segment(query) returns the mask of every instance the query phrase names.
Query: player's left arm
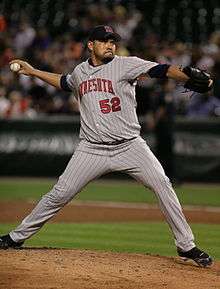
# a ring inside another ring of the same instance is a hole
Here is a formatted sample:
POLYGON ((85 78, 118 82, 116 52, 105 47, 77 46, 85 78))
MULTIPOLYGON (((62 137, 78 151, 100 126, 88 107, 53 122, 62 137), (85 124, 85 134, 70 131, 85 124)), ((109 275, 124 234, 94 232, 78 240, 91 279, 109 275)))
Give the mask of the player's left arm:
POLYGON ((200 93, 205 93, 207 92, 213 88, 213 79, 212 79, 210 74, 201 69, 195 68, 189 66, 182 68, 175 66, 170 66, 167 72, 167 77, 172 78, 178 81, 183 81, 184 83, 184 87, 193 91, 200 93))
POLYGON ((170 65, 167 70, 166 76, 169 78, 171 78, 179 82, 185 82, 189 80, 189 76, 188 76, 183 72, 179 66, 170 65))
POLYGON ((185 88, 201 93, 204 93, 212 89, 213 85, 213 80, 210 75, 210 74, 204 71, 197 68, 194 68, 189 66, 182 68, 178 66, 163 64, 158 64, 153 67, 148 71, 148 75, 151 77, 156 78, 167 78, 165 77, 171 78, 179 82, 183 82, 185 88))

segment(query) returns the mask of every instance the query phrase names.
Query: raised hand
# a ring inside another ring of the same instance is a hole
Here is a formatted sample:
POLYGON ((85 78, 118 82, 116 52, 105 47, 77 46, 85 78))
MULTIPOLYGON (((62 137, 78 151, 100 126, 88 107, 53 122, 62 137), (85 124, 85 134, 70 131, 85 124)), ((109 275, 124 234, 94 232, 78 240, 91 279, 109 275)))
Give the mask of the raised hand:
POLYGON ((33 75, 35 70, 35 68, 31 66, 28 62, 22 60, 16 59, 14 60, 13 60, 8 64, 10 65, 14 63, 18 63, 20 65, 20 69, 17 71, 15 71, 19 74, 23 74, 29 76, 33 75))

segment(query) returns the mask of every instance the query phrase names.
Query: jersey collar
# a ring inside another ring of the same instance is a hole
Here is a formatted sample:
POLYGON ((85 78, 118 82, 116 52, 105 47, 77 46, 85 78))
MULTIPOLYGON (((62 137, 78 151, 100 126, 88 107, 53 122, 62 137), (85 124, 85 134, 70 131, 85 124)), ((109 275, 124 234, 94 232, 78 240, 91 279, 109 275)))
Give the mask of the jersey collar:
POLYGON ((91 58, 88 59, 89 66, 90 65, 94 67, 99 67, 103 65, 107 64, 113 61, 115 57, 115 55, 111 60, 106 63, 105 63, 98 65, 95 66, 93 63, 91 58))

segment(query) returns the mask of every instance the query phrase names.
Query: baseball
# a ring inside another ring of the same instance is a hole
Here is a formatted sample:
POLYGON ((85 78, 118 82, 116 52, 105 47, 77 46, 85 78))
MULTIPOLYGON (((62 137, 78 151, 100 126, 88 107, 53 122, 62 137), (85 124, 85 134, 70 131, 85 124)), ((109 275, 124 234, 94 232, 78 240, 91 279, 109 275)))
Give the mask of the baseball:
POLYGON ((19 63, 14 63, 10 64, 10 67, 11 71, 15 72, 19 71, 21 67, 19 63))

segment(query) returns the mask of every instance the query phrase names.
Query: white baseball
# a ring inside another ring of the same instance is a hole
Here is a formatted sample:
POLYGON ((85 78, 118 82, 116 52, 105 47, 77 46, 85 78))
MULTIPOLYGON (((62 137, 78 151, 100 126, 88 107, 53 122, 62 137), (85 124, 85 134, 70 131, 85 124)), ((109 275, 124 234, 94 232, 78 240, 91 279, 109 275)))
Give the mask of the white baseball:
POLYGON ((10 64, 10 67, 11 71, 15 72, 19 71, 21 67, 19 63, 14 63, 10 64))

